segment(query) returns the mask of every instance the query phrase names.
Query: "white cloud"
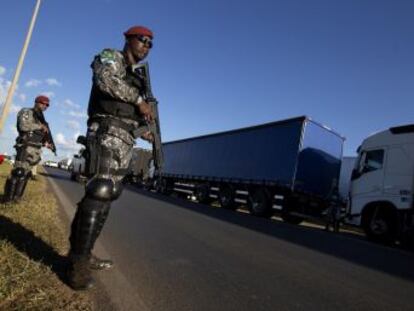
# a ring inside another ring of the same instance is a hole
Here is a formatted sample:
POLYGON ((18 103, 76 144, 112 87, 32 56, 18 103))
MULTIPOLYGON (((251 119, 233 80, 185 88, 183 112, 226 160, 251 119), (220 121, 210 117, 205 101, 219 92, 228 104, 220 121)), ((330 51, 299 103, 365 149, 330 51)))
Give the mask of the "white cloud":
POLYGON ((17 95, 19 96, 18 97, 20 101, 24 103, 25 102, 27 98, 26 94, 22 93, 21 93, 17 95))
POLYGON ((2 75, 6 72, 6 68, 2 66, 0 66, 0 77, 2 75))
POLYGON ((36 87, 42 84, 42 81, 35 79, 31 79, 25 83, 25 86, 28 87, 36 87))
POLYGON ((80 109, 80 105, 76 104, 71 100, 70 99, 66 99, 65 101, 64 99, 63 105, 69 108, 71 108, 80 109))
POLYGON ((20 111, 22 108, 22 107, 18 105, 12 104, 11 109, 10 107, 10 112, 12 113, 16 113, 20 111))
POLYGON ((52 86, 60 86, 62 85, 57 79, 53 78, 47 78, 45 81, 47 85, 52 86))
POLYGON ((56 138, 56 143, 62 145, 67 145, 68 143, 66 139, 65 138, 64 134, 61 133, 57 133, 56 138))
POLYGON ((71 129, 74 130, 79 130, 81 126, 79 122, 75 120, 69 120, 67 121, 66 122, 66 126, 71 129))
POLYGON ((87 116, 86 112, 79 112, 71 110, 68 113, 69 116, 77 118, 87 118, 87 116))
POLYGON ((3 104, 7 96, 7 94, 11 84, 11 81, 5 80, 5 79, 0 77, 0 104, 3 104))
POLYGON ((76 133, 73 137, 72 139, 67 139, 64 135, 64 134, 59 132, 55 137, 56 145, 58 145, 58 149, 59 148, 64 150, 75 151, 79 150, 79 146, 76 142, 76 139, 79 134, 80 133, 76 133))

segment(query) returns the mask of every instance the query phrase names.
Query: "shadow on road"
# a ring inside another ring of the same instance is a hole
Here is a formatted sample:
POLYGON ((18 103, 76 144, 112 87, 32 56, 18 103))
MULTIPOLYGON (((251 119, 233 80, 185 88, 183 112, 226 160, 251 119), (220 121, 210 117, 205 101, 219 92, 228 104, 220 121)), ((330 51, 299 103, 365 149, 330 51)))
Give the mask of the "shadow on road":
POLYGON ((363 266, 414 282, 414 254, 407 251, 375 244, 367 241, 359 237, 344 233, 329 233, 317 228, 292 225, 269 219, 258 218, 248 214, 240 213, 191 202, 183 199, 165 196, 157 194, 133 187, 128 187, 128 189, 145 196, 171 204, 177 207, 183 208, 243 227, 258 232, 323 253, 363 266))
POLYGON ((20 224, 14 222, 10 219, 4 216, 0 215, 0 239, 5 240, 13 244, 20 252, 24 253, 33 260, 41 263, 50 267, 54 273, 58 276, 61 281, 66 283, 65 272, 68 262, 66 257, 59 254, 49 245, 39 238, 35 236, 33 232, 27 229, 20 224))

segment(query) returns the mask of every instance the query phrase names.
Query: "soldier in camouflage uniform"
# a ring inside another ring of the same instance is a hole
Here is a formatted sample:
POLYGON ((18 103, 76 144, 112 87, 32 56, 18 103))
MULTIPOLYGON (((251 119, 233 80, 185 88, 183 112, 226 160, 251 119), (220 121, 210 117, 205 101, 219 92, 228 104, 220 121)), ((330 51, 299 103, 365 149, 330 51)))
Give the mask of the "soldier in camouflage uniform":
MULTIPOLYGON (((109 260, 102 260, 90 254, 107 218, 111 203, 119 197, 122 191, 122 180, 127 173, 132 154, 133 145, 139 136, 137 130, 141 121, 153 122, 153 114, 150 106, 142 99, 140 87, 130 81, 132 73, 130 68, 145 58, 148 54, 152 46, 153 33, 147 28, 140 26, 134 26, 124 33, 126 42, 123 51, 105 49, 95 57, 91 67, 93 71, 93 82, 88 109, 88 128, 86 138, 86 173, 89 179, 85 189, 85 195, 79 203, 71 228, 70 242, 68 278, 69 285, 76 290, 90 289, 93 285, 93 280, 91 274, 91 269, 106 269, 111 267, 113 263, 109 260)), ((140 137, 147 140, 152 140, 151 133, 146 132, 140 137)))
POLYGON ((17 152, 14 167, 5 185, 3 200, 6 203, 19 200, 23 195, 32 167, 38 164, 41 159, 41 147, 53 148, 50 143, 45 141, 45 136, 49 130, 46 122, 42 113, 48 108, 50 101, 48 97, 40 95, 35 98, 34 108, 24 108, 19 111, 17 117, 17 129, 19 134, 16 140, 15 148, 17 152))

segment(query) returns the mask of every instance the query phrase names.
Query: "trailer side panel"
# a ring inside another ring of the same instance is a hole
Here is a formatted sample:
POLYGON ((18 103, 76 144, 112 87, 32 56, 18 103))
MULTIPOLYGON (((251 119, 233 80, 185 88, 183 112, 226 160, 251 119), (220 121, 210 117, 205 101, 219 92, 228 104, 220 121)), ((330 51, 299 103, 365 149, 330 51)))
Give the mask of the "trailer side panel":
POLYGON ((300 140, 303 119, 293 119, 288 122, 275 123, 267 125, 228 132, 164 144, 165 162, 163 173, 169 175, 176 175, 190 177, 198 177, 245 181, 268 182, 273 182, 291 187, 293 180, 300 140))

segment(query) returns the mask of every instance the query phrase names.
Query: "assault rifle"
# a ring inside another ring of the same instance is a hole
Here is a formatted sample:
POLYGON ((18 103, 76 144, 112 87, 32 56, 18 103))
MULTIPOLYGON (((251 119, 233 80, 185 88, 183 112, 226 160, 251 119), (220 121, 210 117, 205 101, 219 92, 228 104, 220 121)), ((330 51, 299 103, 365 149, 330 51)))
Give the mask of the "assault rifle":
POLYGON ((158 102, 153 95, 151 87, 149 69, 149 64, 146 62, 138 64, 132 66, 131 69, 134 81, 132 82, 140 88, 141 94, 140 94, 147 103, 151 106, 154 117, 154 121, 150 122, 143 121, 144 125, 142 128, 146 130, 143 132, 149 131, 152 135, 153 139, 152 144, 152 148, 154 163, 155 168, 157 169, 158 173, 160 173, 162 169, 164 160, 163 155, 161 135, 160 128, 160 122, 158 110, 158 102))
POLYGON ((50 128, 47 122, 46 121, 45 126, 46 126, 48 130, 46 134, 45 133, 44 142, 45 142, 49 143, 51 146, 51 150, 57 157, 57 149, 52 136, 50 128))
POLYGON ((34 113, 35 117, 43 124, 47 127, 47 133, 45 133, 43 138, 42 141, 43 145, 45 143, 49 143, 51 146, 51 150, 57 157, 57 151, 56 146, 53 139, 49 125, 46 121, 45 119, 42 111, 36 111, 35 109, 34 113))

